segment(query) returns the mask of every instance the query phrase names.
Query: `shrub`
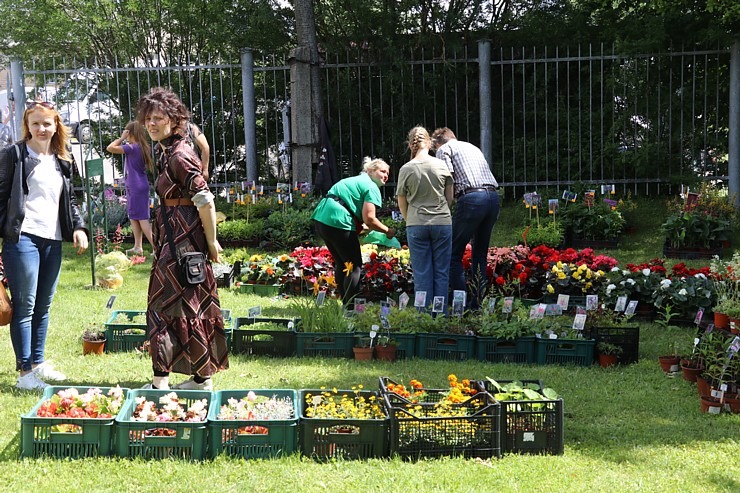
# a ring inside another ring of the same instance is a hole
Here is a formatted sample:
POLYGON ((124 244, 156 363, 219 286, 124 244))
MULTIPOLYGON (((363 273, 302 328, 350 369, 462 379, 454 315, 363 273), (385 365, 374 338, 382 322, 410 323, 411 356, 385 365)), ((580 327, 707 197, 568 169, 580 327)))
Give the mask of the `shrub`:
POLYGON ((260 246, 266 249, 275 251, 280 250, 292 250, 300 245, 311 244, 315 242, 311 226, 311 210, 305 210, 287 209, 286 211, 274 212, 264 221, 264 240, 260 246))

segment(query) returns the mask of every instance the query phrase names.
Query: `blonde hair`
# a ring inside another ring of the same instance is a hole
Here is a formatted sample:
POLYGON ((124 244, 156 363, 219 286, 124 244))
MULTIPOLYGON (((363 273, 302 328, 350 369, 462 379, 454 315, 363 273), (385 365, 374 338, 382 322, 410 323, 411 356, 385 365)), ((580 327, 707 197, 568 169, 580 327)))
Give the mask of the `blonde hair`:
POLYGON ((408 145, 413 157, 420 149, 425 148, 429 149, 431 145, 431 139, 427 130, 421 126, 416 126, 409 131, 407 138, 408 145))
POLYGON ((22 128, 22 141, 27 142, 33 138, 29 127, 28 120, 30 113, 36 111, 43 113, 47 116, 52 115, 57 129, 51 139, 50 146, 50 151, 60 159, 67 161, 72 160, 67 144, 70 137, 70 132, 69 128, 65 126, 59 114, 55 109, 42 106, 37 104, 25 110, 23 115, 22 128))
POLYGON ((368 173, 377 169, 384 166, 387 170, 390 170, 390 166, 382 159, 378 158, 371 158, 367 156, 363 158, 363 172, 368 173))
POLYGON ((147 137, 146 128, 137 121, 133 120, 126 125, 125 130, 129 130, 129 139, 140 146, 144 157, 147 170, 153 173, 154 169, 151 153, 151 149, 147 137))

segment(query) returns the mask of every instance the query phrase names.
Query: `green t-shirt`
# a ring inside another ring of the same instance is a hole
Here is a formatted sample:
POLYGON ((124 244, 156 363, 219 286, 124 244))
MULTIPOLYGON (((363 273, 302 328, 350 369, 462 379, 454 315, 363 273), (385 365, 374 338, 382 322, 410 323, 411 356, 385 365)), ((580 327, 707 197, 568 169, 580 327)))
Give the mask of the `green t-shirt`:
MULTIPOLYGON (((343 179, 333 185, 327 194, 340 197, 347 205, 358 220, 362 221, 362 210, 364 202, 372 203, 377 207, 382 206, 382 199, 379 188, 365 172, 359 175, 343 179)), ((311 217, 317 221, 332 227, 344 230, 355 230, 355 223, 353 218, 344 206, 332 198, 324 198, 317 206, 311 217)))

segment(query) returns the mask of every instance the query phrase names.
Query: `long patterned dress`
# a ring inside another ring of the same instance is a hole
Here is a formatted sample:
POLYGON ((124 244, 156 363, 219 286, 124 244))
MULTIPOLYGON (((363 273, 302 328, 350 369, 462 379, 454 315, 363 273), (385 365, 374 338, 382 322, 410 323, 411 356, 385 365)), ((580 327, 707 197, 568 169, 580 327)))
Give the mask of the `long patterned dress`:
MULTIPOLYGON (((205 281, 197 286, 182 285, 179 280, 177 262, 172 256, 163 222, 169 219, 177 252, 195 251, 208 252, 205 234, 196 207, 180 205, 166 207, 168 218, 163 217, 161 206, 156 208, 153 236, 155 247, 155 256, 152 267, 148 292, 147 321, 152 349, 153 370, 157 371, 174 372, 189 375, 209 376, 228 367, 227 346, 215 277, 208 261, 205 281)), ((207 185, 201 174, 200 162, 194 152, 180 135, 175 134, 161 143, 164 147, 155 144, 159 173, 154 187, 160 199, 181 198, 190 198, 200 191, 207 190, 207 185)))

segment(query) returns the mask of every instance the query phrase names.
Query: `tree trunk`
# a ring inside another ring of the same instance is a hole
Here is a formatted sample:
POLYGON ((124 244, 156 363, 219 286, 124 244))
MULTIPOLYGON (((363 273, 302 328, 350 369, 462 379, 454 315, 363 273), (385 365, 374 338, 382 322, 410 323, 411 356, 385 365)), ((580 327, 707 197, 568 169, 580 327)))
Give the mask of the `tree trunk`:
POLYGON ((294 4, 296 23, 296 34, 298 46, 290 52, 291 82, 291 158, 293 169, 293 181, 312 182, 312 164, 318 162, 319 142, 319 123, 322 109, 318 50, 312 0, 296 0, 294 4))

